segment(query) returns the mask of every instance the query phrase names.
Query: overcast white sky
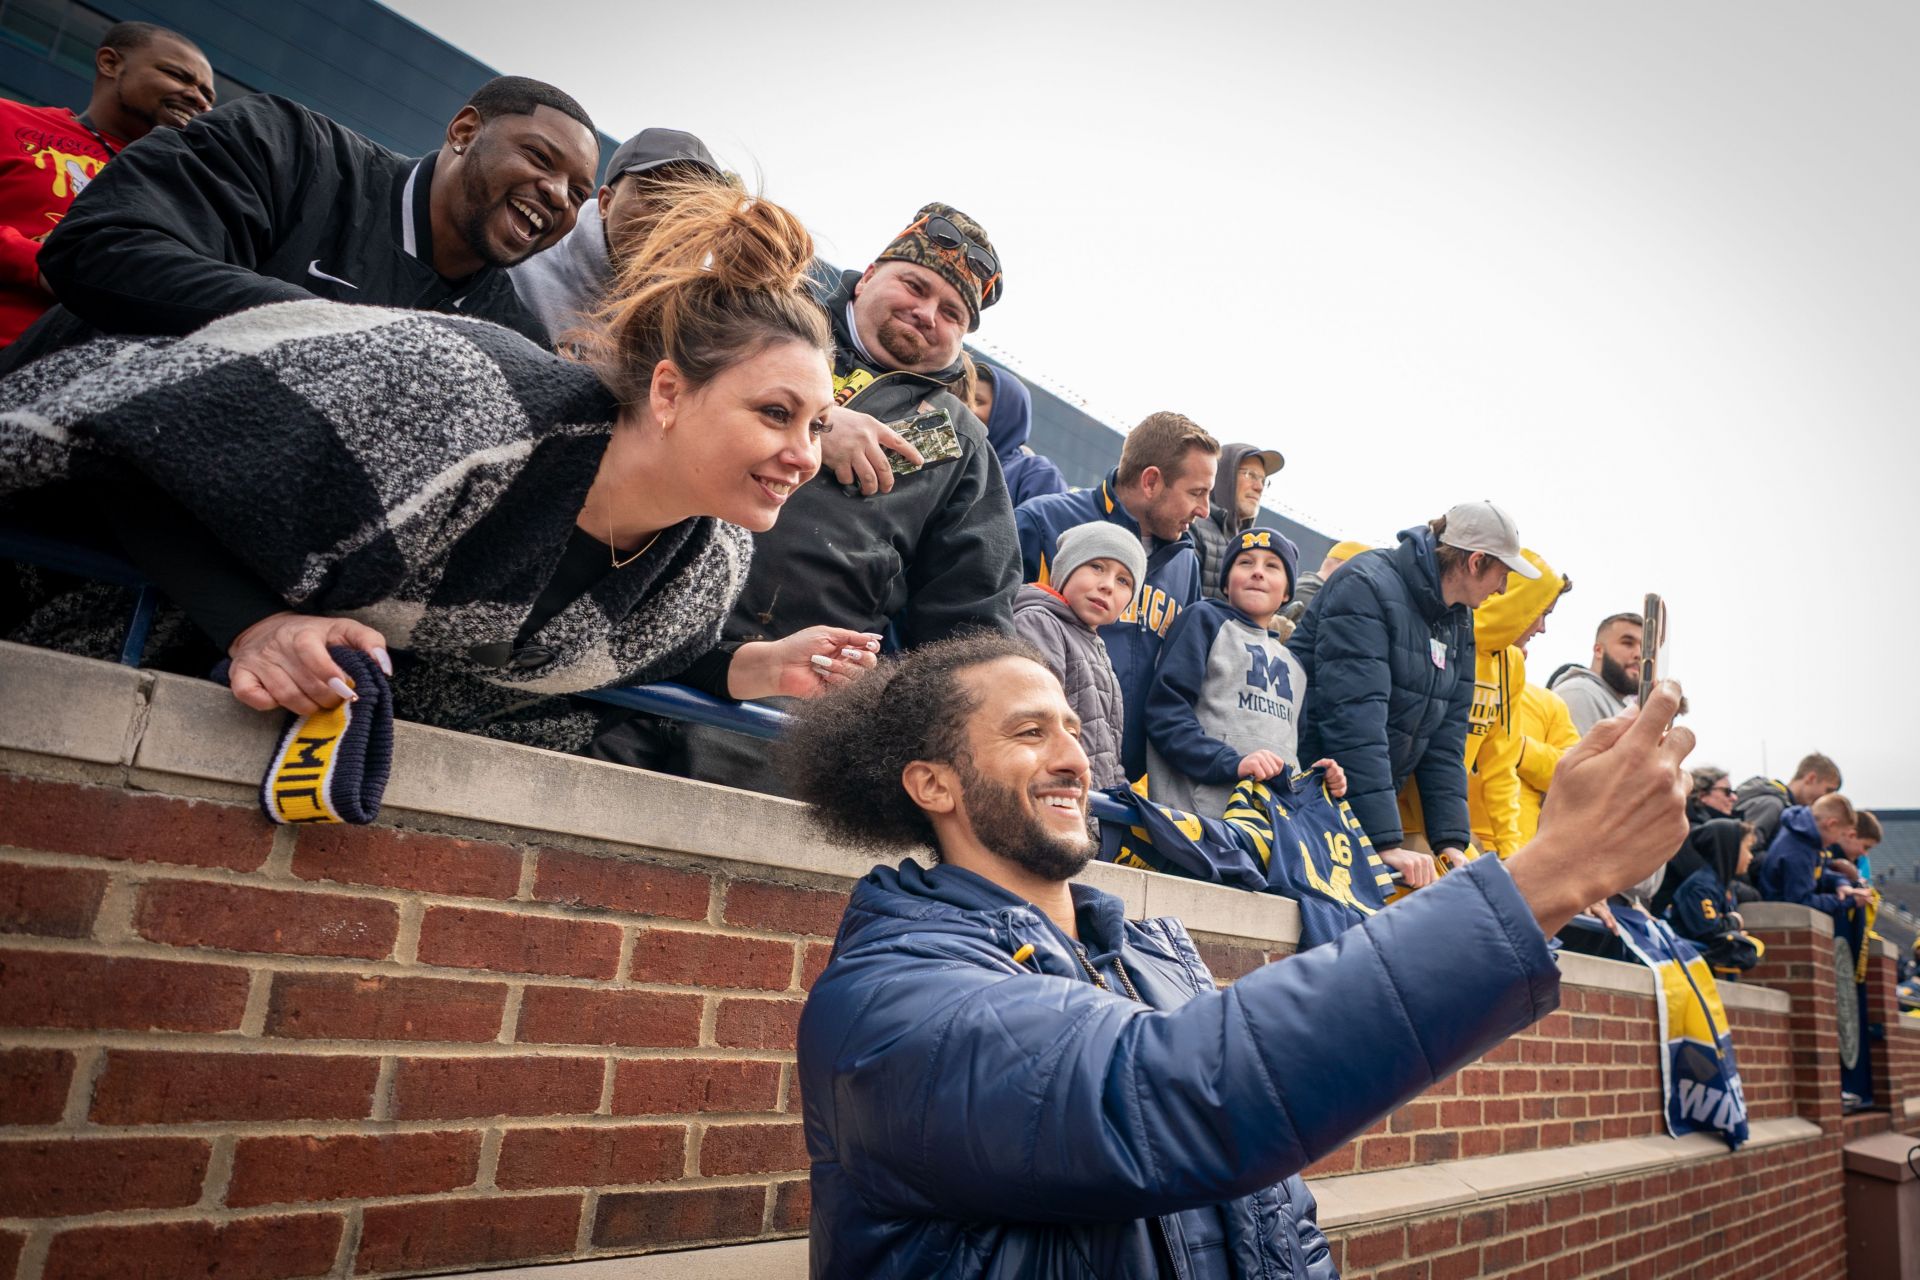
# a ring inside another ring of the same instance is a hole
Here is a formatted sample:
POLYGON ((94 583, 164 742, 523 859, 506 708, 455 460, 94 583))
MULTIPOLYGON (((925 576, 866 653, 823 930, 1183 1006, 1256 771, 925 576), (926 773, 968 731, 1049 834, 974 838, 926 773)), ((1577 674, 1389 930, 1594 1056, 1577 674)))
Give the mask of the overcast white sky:
POLYGON ((977 337, 1122 427, 1159 407, 1185 411, 1220 436, 1281 448, 1289 462, 1269 497, 1331 535, 1377 541, 1464 498, 1492 497, 1514 513, 1526 541, 1576 581, 1528 660, 1535 680, 1588 655, 1593 623, 1657 589, 1668 596, 1703 762, 1778 776, 1814 747, 1838 758, 1856 802, 1920 807, 1910 756, 1920 688, 1907 646, 1920 631, 1910 522, 1920 471, 1913 421, 1920 341, 1919 6, 1899 3, 1396 3, 807 4, 736 0, 672 6, 576 0, 554 9, 484 0, 388 0, 399 11, 491 65, 567 88, 615 138, 654 124, 688 129, 806 218, 832 260, 862 264, 929 198, 953 202, 986 225, 1007 267, 1007 291, 977 337))

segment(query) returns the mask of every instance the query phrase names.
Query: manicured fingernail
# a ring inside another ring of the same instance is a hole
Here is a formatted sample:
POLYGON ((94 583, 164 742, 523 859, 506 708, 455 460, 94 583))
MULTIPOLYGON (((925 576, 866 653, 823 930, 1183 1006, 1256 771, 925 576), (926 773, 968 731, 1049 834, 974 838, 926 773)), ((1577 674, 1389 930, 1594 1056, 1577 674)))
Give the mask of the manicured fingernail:
POLYGON ((810 661, 813 665, 822 669, 831 669, 833 662, 832 658, 826 655, 821 654, 811 655, 810 661))
POLYGON ((357 695, 345 681, 338 677, 328 679, 328 687, 344 701, 357 701, 357 695))
POLYGON ((393 668, 389 654, 384 647, 377 647, 372 650, 372 655, 385 675, 392 676, 393 668))
POLYGON ((866 647, 869 651, 878 652, 881 642, 877 637, 866 642, 866 647))
POLYGON ((843 648, 840 652, 842 657, 851 660, 857 659, 862 655, 862 651, 850 648, 843 648))

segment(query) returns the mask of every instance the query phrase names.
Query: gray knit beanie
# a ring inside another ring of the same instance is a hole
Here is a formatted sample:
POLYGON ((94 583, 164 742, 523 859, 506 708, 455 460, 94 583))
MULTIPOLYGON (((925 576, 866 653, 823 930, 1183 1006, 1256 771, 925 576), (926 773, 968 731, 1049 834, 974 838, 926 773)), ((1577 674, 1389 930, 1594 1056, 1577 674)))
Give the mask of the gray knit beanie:
POLYGON ((1107 521, 1094 521, 1069 528, 1060 534, 1048 573, 1049 584, 1057 591, 1061 590, 1076 569, 1093 560, 1103 558, 1115 560, 1125 565, 1132 575, 1136 596, 1146 580, 1146 554, 1139 537, 1118 525, 1107 521))

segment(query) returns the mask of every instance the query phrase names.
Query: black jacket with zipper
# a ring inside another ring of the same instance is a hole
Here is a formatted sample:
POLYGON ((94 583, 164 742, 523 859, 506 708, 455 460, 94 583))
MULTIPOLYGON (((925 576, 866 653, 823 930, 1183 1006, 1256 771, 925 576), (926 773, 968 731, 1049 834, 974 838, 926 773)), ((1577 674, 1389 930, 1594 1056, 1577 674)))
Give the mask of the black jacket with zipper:
POLYGON ((754 562, 725 634, 731 640, 776 639, 820 623, 882 633, 892 621, 901 647, 912 647, 982 626, 1012 634, 1012 601, 1019 584, 1020 559, 1011 505, 996 455, 976 417, 946 388, 959 368, 928 375, 882 369, 863 360, 848 329, 847 307, 858 273, 847 272, 824 305, 833 326, 836 346, 835 387, 865 383, 844 405, 889 423, 928 407, 945 407, 956 423, 963 455, 897 478, 891 493, 849 494, 827 468, 791 496, 773 529, 755 536, 754 562))
POLYGON ((39 266, 60 302, 7 350, 0 374, 101 332, 183 335, 225 315, 258 305, 312 297, 409 309, 457 312, 507 325, 543 345, 551 345, 543 325, 520 302, 504 269, 487 268, 451 282, 433 270, 428 200, 437 154, 406 158, 303 106, 261 93, 219 107, 180 130, 157 129, 116 157, 80 196, 40 250, 39 266))

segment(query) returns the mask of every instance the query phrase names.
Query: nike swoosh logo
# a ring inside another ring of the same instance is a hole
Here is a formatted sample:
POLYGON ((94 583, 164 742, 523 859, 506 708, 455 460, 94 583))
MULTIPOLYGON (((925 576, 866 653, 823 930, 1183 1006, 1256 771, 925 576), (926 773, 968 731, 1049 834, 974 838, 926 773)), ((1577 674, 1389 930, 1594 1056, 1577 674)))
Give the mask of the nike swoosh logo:
POLYGON ((351 282, 320 270, 319 260, 315 259, 310 263, 309 274, 317 278, 333 282, 344 286, 348 288, 357 290, 357 286, 351 282))

